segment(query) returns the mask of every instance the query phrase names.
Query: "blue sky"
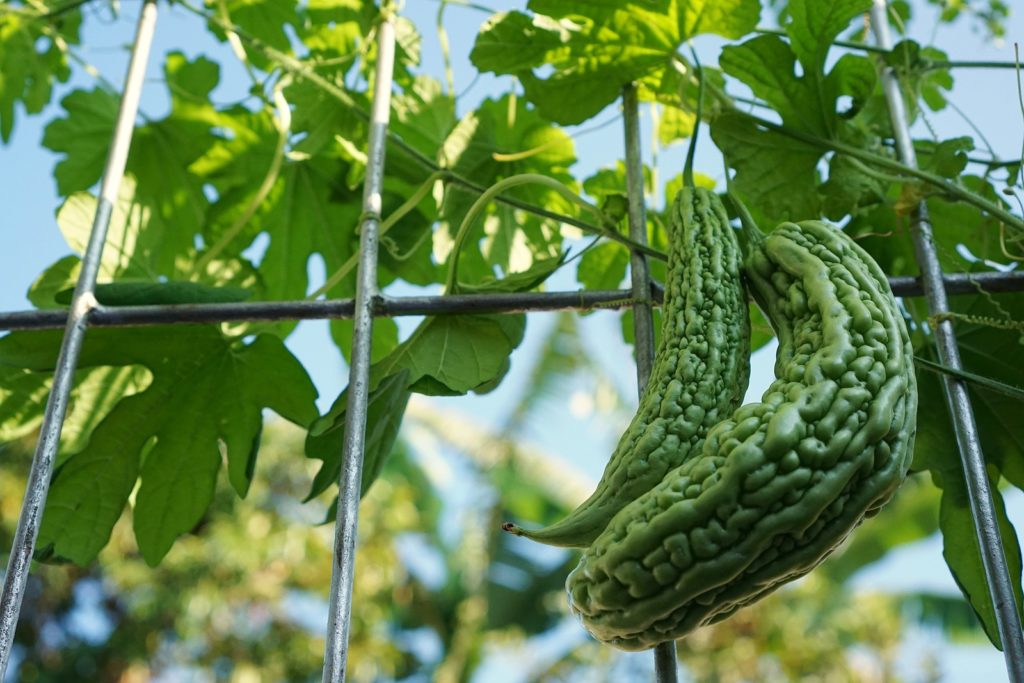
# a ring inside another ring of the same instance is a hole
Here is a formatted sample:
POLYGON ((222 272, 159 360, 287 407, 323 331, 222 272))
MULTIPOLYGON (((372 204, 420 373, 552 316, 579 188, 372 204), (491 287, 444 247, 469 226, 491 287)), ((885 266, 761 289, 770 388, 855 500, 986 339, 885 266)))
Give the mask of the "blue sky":
MULTIPOLYGON (((29 308, 24 294, 41 270, 69 252, 53 219, 60 202, 51 173, 57 157, 41 147, 43 124, 61 111, 54 103, 41 116, 19 116, 11 143, 0 149, 0 180, 4 209, 0 224, 0 311, 29 308)), ((985 135, 1001 158, 1019 157, 1024 131, 1012 70, 959 70, 952 99, 985 135)), ((163 4, 142 109, 157 116, 167 107, 160 68, 163 53, 176 48, 191 56, 204 53, 222 63, 221 84, 213 97, 224 102, 241 94, 247 80, 227 48, 200 31, 193 16, 163 4)), ((568 464, 596 481, 618 432, 597 415, 574 417, 566 406, 555 405, 545 419, 532 420, 524 436, 565 459, 568 464)), ((941 542, 932 539, 901 550, 857 578, 855 585, 866 588, 957 590, 941 559, 941 542)), ((91 11, 83 35, 81 54, 112 82, 121 83, 138 4, 125 2, 121 16, 91 11)), ((497 424, 518 396, 525 378, 514 370, 526 367, 554 316, 534 313, 529 320, 527 338, 513 358, 513 372, 499 389, 488 396, 438 400, 440 407, 462 410, 483 423, 497 424)), ((328 337, 326 322, 303 323, 287 343, 310 370, 321 394, 321 409, 328 406, 347 381, 347 371, 328 337)), ((932 35, 932 19, 919 20, 915 37, 945 49, 955 58, 1013 60, 1013 41, 1024 36, 1024 16, 1011 18, 1007 40, 1001 45, 986 43, 967 26, 938 28, 932 35)), ((583 320, 588 347, 603 361, 625 397, 636 396, 630 349, 621 342, 617 313, 599 311, 583 320)), ((452 4, 445 12, 457 91, 469 84, 475 72, 467 60, 472 38, 487 14, 452 4)), ((577 140, 578 178, 623 157, 621 125, 616 124, 577 140)), ((422 72, 439 77, 442 69, 434 23, 439 4, 434 0, 409 0, 403 13, 418 25, 424 37, 422 72)), ((971 672, 973 680, 999 680, 1003 669, 1000 654, 988 647, 960 651, 946 659, 951 680, 965 680, 953 671, 971 672)), ((511 79, 484 75, 460 103, 461 114, 488 95, 501 95, 514 85, 511 79)), ((954 110, 931 115, 928 122, 939 138, 975 134, 954 110)), ((755 355, 749 399, 757 399, 772 377, 772 347, 755 355)), ((696 169, 720 180, 722 164, 707 135, 702 137, 696 169)), ((657 153, 658 176, 663 180, 680 172, 685 149, 678 145, 657 153)), ((695 43, 703 61, 713 64, 722 41, 704 36, 695 43)), ((73 87, 93 87, 92 78, 79 72, 72 82, 59 88, 55 103, 73 87)), ((1024 524, 1024 496, 1009 498, 1011 519, 1024 524)), ((550 288, 578 288, 570 272, 558 273, 550 288)), ((495 9, 521 8, 524 2, 490 2, 495 9)), ((618 115, 610 108, 594 119, 598 124, 618 115)), ((325 277, 313 264, 311 289, 325 277)), ((642 139, 650 142, 649 118, 644 117, 642 139)), ((406 333, 416 321, 408 318, 400 323, 406 333)), ((923 17, 935 16, 934 8, 920 8, 923 17)), ((648 143, 643 153, 649 163, 652 149, 648 143)), ((918 124, 920 135, 928 132, 918 124)))

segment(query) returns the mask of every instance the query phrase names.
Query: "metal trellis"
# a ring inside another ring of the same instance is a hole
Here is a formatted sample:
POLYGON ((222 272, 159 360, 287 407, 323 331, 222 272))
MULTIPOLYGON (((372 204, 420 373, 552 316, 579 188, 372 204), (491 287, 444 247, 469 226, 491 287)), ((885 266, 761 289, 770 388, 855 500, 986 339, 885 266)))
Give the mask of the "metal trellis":
MULTIPOLYGON (((353 318, 356 307, 355 298, 342 299, 244 302, 240 303, 143 305, 107 307, 97 303, 90 316, 90 327, 121 327, 205 323, 286 321, 353 318)), ((510 313, 621 308, 632 305, 636 296, 632 290, 564 291, 442 295, 392 297, 380 294, 373 296, 374 317, 391 317, 478 313, 510 313)), ((987 272, 972 274, 960 273, 943 275, 943 280, 947 294, 1001 293, 1024 291, 1024 273, 987 272)), ((27 310, 0 314, 0 330, 63 329, 69 312, 61 310, 27 310)), ((887 278, 894 295, 902 297, 920 297, 924 292, 920 278, 912 276, 896 276, 887 278)), ((650 303, 659 304, 663 293, 659 284, 651 283, 650 303)))
MULTIPOLYGON (((1013 591, 1013 585, 1006 560, 979 435, 967 387, 963 380, 945 374, 942 378, 943 390, 949 406, 964 471, 971 511, 981 552, 986 579, 993 605, 1009 678, 1016 683, 1024 681, 1024 637, 1013 591)), ((934 242, 926 204, 921 200, 914 214, 912 234, 916 259, 920 267, 929 313, 934 316, 948 312, 949 308, 940 265, 934 242)), ((917 167, 917 161, 899 82, 891 67, 885 67, 881 75, 901 161, 908 166, 917 167)), ((951 321, 942 319, 934 329, 940 363, 957 370, 961 368, 959 348, 951 321)), ((879 47, 886 50, 892 49, 886 0, 874 0, 871 10, 871 26, 879 47)))
MULTIPOLYGON (((362 217, 355 299, 180 305, 104 307, 95 299, 95 283, 106 233, 127 158, 156 19, 156 0, 146 0, 142 9, 88 247, 82 261, 82 270, 69 311, 25 311, 0 313, 0 330, 66 329, 0 597, 0 680, 6 672, 77 361, 87 325, 118 327, 167 324, 355 318, 339 496, 323 676, 325 683, 344 682, 350 625, 360 484, 366 422, 373 317, 388 316, 543 311, 633 307, 636 345, 638 388, 641 393, 650 373, 654 350, 651 306, 659 303, 663 291, 650 280, 645 257, 634 249, 631 264, 632 287, 628 290, 543 292, 397 297, 380 295, 377 288, 377 249, 385 150, 395 49, 394 18, 385 16, 379 26, 362 217)), ((962 457, 974 518, 1011 680, 1024 683, 1024 644, 975 423, 966 387, 960 379, 942 377, 962 457)), ((947 294, 1024 291, 1024 273, 943 274, 939 266, 924 204, 916 213, 913 238, 922 276, 888 278, 897 296, 925 296, 932 316, 948 312, 947 294)), ((637 243, 646 244, 637 94, 634 86, 623 89, 624 124, 630 236, 637 243)), ((899 85, 888 68, 882 77, 903 163, 916 164, 899 85)), ((953 328, 948 319, 934 327, 941 363, 954 369, 962 367, 953 328)), ((677 671, 675 643, 655 648, 655 678, 660 683, 676 683, 677 671)), ((890 50, 885 0, 874 0, 871 23, 880 49, 890 50)))

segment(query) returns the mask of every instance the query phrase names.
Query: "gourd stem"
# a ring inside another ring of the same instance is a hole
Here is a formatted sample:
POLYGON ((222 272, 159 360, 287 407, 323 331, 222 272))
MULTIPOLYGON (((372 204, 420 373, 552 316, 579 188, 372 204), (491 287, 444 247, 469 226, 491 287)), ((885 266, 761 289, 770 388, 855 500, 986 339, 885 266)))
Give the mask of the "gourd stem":
POLYGON ((695 186, 693 174, 693 166, 699 129, 702 120, 705 85, 705 80, 703 71, 697 53, 691 48, 691 52, 698 78, 698 94, 696 114, 684 167, 683 175, 684 185, 691 188, 695 186))
POLYGON ((542 185, 554 190, 565 198, 596 217, 599 222, 603 222, 604 218, 601 211, 587 202, 558 180, 538 174, 529 173, 517 175, 501 180, 489 188, 471 205, 457 231, 449 259, 449 266, 445 288, 446 293, 453 294, 458 292, 458 264, 463 246, 476 219, 493 199, 502 192, 517 186, 528 184, 542 185))

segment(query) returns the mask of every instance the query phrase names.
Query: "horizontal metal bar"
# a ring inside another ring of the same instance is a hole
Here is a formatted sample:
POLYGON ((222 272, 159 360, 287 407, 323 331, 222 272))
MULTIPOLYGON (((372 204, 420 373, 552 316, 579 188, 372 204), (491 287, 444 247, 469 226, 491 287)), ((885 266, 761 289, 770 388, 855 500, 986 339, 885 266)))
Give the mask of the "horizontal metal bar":
MULTIPOLYGON (((251 321, 255 322, 352 318, 355 308, 354 299, 337 299, 174 305, 157 305, 112 307, 98 306, 91 314, 90 325, 96 327, 118 327, 251 321)), ((375 298, 374 316, 391 317, 469 313, 516 313, 534 311, 584 310, 596 308, 622 308, 636 303, 630 290, 572 291, 446 295, 395 297, 379 296, 375 298)), ((972 294, 982 290, 993 293, 1024 291, 1024 273, 987 272, 975 274, 951 274, 943 276, 949 294, 972 294)), ((16 312, 0 313, 0 330, 56 329, 65 326, 67 310, 29 310, 16 312)), ((903 297, 922 297, 923 291, 917 276, 899 276, 888 278, 894 294, 903 297)), ((662 291, 657 284, 652 286, 651 303, 660 303, 662 291)))
MULTIPOLYGON (((352 318, 355 310, 354 298, 335 300, 256 302, 215 304, 102 307, 95 309, 90 320, 91 325, 108 327, 252 321, 274 321, 352 318)), ((627 290, 580 291, 419 296, 393 298, 379 295, 374 299, 374 316, 385 317, 469 313, 510 313, 532 311, 551 311, 592 308, 601 306, 620 307, 632 302, 632 293, 627 290)), ((63 326, 67 313, 63 309, 0 314, 0 329, 15 330, 57 328, 63 326)), ((660 291, 652 296, 660 301, 660 291)))

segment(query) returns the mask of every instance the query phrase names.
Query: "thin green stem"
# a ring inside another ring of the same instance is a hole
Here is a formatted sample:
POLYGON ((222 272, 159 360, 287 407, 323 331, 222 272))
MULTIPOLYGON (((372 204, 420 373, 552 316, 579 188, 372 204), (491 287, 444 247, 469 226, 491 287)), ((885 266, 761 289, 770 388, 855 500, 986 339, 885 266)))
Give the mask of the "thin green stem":
MULTIPOLYGON (((233 31, 225 31, 225 35, 233 53, 242 65, 254 85, 258 85, 260 81, 249 58, 245 48, 237 34, 233 31)), ((230 14, 225 0, 218 0, 217 5, 217 10, 219 18, 226 24, 231 24, 230 14)))
MULTIPOLYGON (((1015 68, 1014 62, 1004 61, 964 60, 921 60, 918 67, 925 70, 934 70, 956 68, 989 68, 1010 69, 1015 68)), ((833 40, 831 45, 877 54, 888 54, 890 51, 871 44, 842 40, 833 40)), ((764 28, 759 28, 754 31, 760 34, 774 35, 788 37, 788 33, 784 29, 764 28)))
POLYGON ((733 205, 741 224, 742 233, 750 247, 754 247, 763 244, 764 240, 764 235, 756 224, 749 210, 739 197, 734 190, 733 184, 728 172, 727 167, 725 174, 727 189, 727 195, 733 205))
POLYGON ((964 370, 957 369, 915 356, 914 361, 919 368, 939 374, 945 374, 960 379, 1020 401, 1024 399, 1024 389, 984 376, 964 370))
POLYGON ((691 45, 691 53, 694 63, 698 79, 698 93, 696 115, 687 153, 684 166, 683 176, 684 184, 688 187, 694 187, 693 166, 699 129, 703 115, 704 96, 705 88, 705 80, 703 70, 697 55, 691 45))
MULTIPOLYGON (((869 44, 857 42, 841 40, 833 40, 832 44, 837 46, 860 50, 867 52, 882 54, 890 52, 883 48, 869 44)), ((787 31, 782 29, 765 28, 758 28, 754 31, 760 34, 775 35, 789 38, 787 31)))
POLYGON ((436 20, 436 27, 442 58, 447 94, 454 97, 455 91, 453 71, 451 61, 448 35, 444 26, 443 19, 444 12, 448 4, 448 0, 441 0, 437 13, 436 20))
MULTIPOLYGON (((418 205, 430 192, 436 182, 444 179, 448 172, 442 170, 433 172, 408 199, 385 219, 383 219, 378 229, 379 238, 383 238, 401 219, 415 209, 418 205)), ((311 300, 325 294, 342 281, 354 270, 358 263, 359 254, 355 253, 343 265, 328 278, 322 286, 306 297, 311 300)))
POLYGON ((193 269, 193 275, 198 276, 204 272, 207 266, 227 248, 238 236, 258 210, 272 189, 280 173, 290 132, 291 118, 291 109, 282 92, 288 83, 288 79, 280 79, 273 89, 273 98, 276 110, 275 125, 278 131, 278 138, 271 163, 258 189, 241 214, 235 221, 221 236, 216 243, 199 258, 193 269))
POLYGON ((926 60, 921 62, 921 67, 925 70, 936 70, 956 68, 1000 69, 1011 69, 1015 68, 1014 62, 1000 61, 942 60, 926 60))
MULTIPOLYGON (((1019 60, 1019 45, 1015 42, 1014 47, 1016 74, 1016 80, 1019 108, 1020 113, 1023 119, 1024 117, 1024 91, 1022 91, 1021 74, 1019 60)), ((1024 179, 1020 178, 1021 173, 1018 173, 1018 179, 1023 187, 1024 185, 1024 179)), ((1024 140, 1022 140, 1022 144, 1021 157, 1024 158, 1024 140)))
POLYGON ((542 185, 554 190, 584 210, 590 212, 599 221, 604 220, 601 212, 559 181, 539 174, 528 173, 514 176, 501 180, 489 188, 471 205, 457 231, 449 259, 449 266, 444 291, 449 294, 457 293, 459 285, 458 280, 458 267, 462 249, 477 218, 500 193, 518 186, 529 184, 542 185))
POLYGON ((992 158, 986 158, 972 157, 968 156, 967 161, 971 163, 997 167, 1003 167, 1019 165, 1022 163, 1022 159, 1003 160, 992 158))
POLYGON ((983 132, 966 113, 951 100, 945 101, 975 133, 983 143, 991 156, 995 157, 996 153, 993 147, 983 132))
POLYGON ((847 157, 847 161, 865 175, 885 183, 891 183, 896 184, 908 182, 911 178, 894 175, 882 172, 872 168, 857 158, 847 157))

